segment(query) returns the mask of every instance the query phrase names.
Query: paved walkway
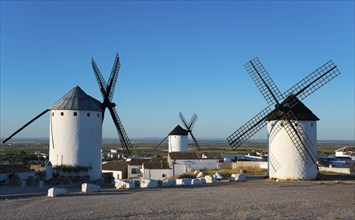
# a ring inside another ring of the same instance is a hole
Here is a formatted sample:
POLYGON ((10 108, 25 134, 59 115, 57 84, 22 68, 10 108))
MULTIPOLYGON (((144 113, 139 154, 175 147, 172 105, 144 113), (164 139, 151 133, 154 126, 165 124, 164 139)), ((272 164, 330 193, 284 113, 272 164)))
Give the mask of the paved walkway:
POLYGON ((1 185, 0 188, 0 200, 27 197, 46 196, 48 192, 48 189, 54 187, 65 188, 70 192, 74 192, 81 191, 81 185, 79 182, 78 184, 62 185, 45 185, 41 187, 38 186, 40 185, 34 185, 22 187, 23 186, 15 186, 1 185))
MULTIPOLYGON (((18 186, 0 185, 0 200, 21 198, 32 197, 46 196, 48 192, 48 189, 53 187, 66 188, 69 193, 81 192, 81 183, 77 183, 73 184, 55 185, 53 184, 49 185, 45 185, 41 187, 38 185, 24 186, 26 187, 18 186)), ((315 181, 309 181, 309 183, 328 184, 343 184, 355 186, 355 175, 346 175, 342 176, 336 175, 331 175, 329 176, 323 175, 321 180, 315 181)), ((100 184, 102 191, 106 191, 115 190, 114 184, 100 184)), ((264 176, 258 175, 248 175, 247 178, 249 180, 260 180, 264 179, 264 176)), ((228 180, 224 180, 219 183, 225 182, 229 182, 228 180)), ((199 187, 197 186, 190 186, 193 187, 199 187)), ((174 186, 177 187, 182 187, 180 186, 174 186)))

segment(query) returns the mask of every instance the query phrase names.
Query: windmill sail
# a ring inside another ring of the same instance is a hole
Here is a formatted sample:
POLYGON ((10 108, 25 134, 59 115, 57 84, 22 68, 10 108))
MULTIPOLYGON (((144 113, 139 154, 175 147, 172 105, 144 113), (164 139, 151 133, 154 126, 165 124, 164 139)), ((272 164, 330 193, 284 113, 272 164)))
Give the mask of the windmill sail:
POLYGON ((266 119, 270 113, 272 111, 270 107, 267 107, 264 109, 259 113, 242 126, 237 130, 230 135, 227 139, 228 142, 233 149, 235 149, 241 145, 260 130, 266 125, 266 119))
POLYGON ((152 152, 158 148, 169 136, 168 134, 160 143, 159 141, 159 144, 152 149, 151 152, 152 152))
POLYGON ((273 105, 278 104, 280 100, 283 100, 283 97, 281 93, 278 88, 265 69, 261 63, 258 58, 256 58, 250 61, 244 66, 252 79, 269 105, 269 106, 273 105))
POLYGON ((188 124, 187 121, 181 112, 180 111, 179 116, 185 127, 188 132, 193 140, 197 149, 199 150, 197 151, 200 151, 200 147, 197 141, 192 132, 192 129, 196 122, 198 117, 197 116, 196 114, 193 115, 190 120, 188 124))
POLYGON ((25 128, 36 120, 49 111, 49 109, 47 109, 45 110, 31 120, 16 131, 2 142, 2 143, 6 143, 9 140, 14 136, 25 128))
MULTIPOLYGON (((331 60, 326 63, 310 74, 302 80, 296 84, 288 90, 283 95, 285 98, 291 95, 295 96, 301 101, 308 96, 329 82, 341 73, 339 71, 337 68, 331 60)), ((296 103, 292 103, 292 105, 298 104, 296 103)))
POLYGON ((118 73, 120 68, 120 63, 118 54, 117 53, 115 59, 109 79, 107 84, 102 75, 93 58, 92 59, 92 67, 100 89, 103 100, 102 107, 103 105, 103 115, 106 108, 108 108, 116 128, 123 151, 126 156, 128 156, 132 154, 133 147, 130 141, 121 121, 118 115, 116 108, 115 109, 116 104, 112 102, 113 95, 117 80, 118 73))

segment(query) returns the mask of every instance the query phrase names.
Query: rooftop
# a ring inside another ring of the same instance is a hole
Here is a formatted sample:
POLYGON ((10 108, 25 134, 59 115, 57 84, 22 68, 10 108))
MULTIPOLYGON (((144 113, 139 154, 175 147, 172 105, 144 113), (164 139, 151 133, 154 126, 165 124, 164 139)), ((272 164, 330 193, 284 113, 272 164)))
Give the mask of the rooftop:
POLYGON ((169 165, 166 158, 153 158, 149 161, 143 163, 145 164, 143 165, 145 169, 170 169, 169 165))
POLYGON ((203 159, 214 159, 223 160, 223 154, 220 152, 170 152, 169 155, 170 159, 176 160, 179 159, 203 159))
MULTIPOLYGON (((300 101, 293 107, 292 106, 292 111, 295 116, 297 120, 304 121, 318 121, 319 119, 315 114, 300 101)), ((266 120, 266 121, 279 120, 282 115, 281 116, 281 112, 275 109, 269 114, 266 120)))
POLYGON ((127 165, 128 163, 126 161, 122 160, 119 160, 115 161, 111 161, 107 163, 103 164, 102 165, 102 170, 106 170, 119 171, 123 171, 127 170, 127 165))
POLYGON ((171 135, 188 135, 188 131, 184 129, 179 125, 178 125, 168 134, 171 135))
POLYGON ((129 161, 126 162, 130 165, 139 165, 139 166, 146 162, 151 160, 150 158, 148 159, 141 159, 133 158, 129 161))
POLYGON ((98 111, 102 111, 102 107, 101 102, 88 95, 78 86, 76 86, 71 90, 57 102, 49 109, 54 110, 85 110, 98 111))

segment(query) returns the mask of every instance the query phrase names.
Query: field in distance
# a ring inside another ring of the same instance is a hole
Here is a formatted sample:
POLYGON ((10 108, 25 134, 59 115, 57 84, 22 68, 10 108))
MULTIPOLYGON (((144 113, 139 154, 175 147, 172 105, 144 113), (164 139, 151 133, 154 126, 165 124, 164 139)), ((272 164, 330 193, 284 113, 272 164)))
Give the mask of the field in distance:
MULTIPOLYGON (((225 154, 247 154, 253 150, 261 152, 267 152, 267 141, 259 140, 247 142, 242 145, 236 150, 232 149, 225 140, 221 139, 217 140, 199 140, 200 150, 203 152, 222 152, 225 154)), ((0 145, 0 156, 2 159, 5 154, 16 154, 21 152, 25 152, 28 154, 33 154, 36 152, 46 153, 48 150, 49 142, 45 139, 15 139, 7 143, 0 145)), ((157 138, 155 139, 132 139, 132 144, 134 148, 134 155, 146 156, 151 155, 165 155, 168 151, 168 145, 167 140, 156 149, 152 151, 155 146, 162 140, 157 138)), ((335 150, 345 146, 355 146, 353 141, 318 141, 317 150, 317 155, 335 155, 335 150)), ((120 143, 118 139, 104 139, 102 149, 121 149, 120 143)), ((189 151, 197 151, 196 147, 192 141, 189 141, 189 151)))

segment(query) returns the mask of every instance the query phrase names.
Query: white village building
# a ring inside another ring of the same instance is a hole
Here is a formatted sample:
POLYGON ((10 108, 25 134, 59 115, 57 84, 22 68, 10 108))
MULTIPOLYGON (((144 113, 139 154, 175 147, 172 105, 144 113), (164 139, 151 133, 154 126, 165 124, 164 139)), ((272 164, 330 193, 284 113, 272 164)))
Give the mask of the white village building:
POLYGON ((345 146, 347 147, 338 148, 340 149, 335 150, 335 156, 341 157, 342 156, 350 156, 355 157, 355 147, 345 146))
POLYGON ((144 163, 150 161, 151 158, 144 158, 146 159, 138 158, 130 158, 128 159, 127 160, 127 178, 130 179, 137 180, 142 177, 142 173, 141 171, 143 164, 144 163))
POLYGON ((69 91, 68 93, 52 106, 50 113, 50 134, 49 159, 53 166, 64 165, 79 166, 92 168, 87 173, 90 177, 91 180, 100 179, 102 171, 101 156, 102 134, 102 111, 101 102, 88 95, 78 86, 69 91))
POLYGON ((174 176, 179 175, 186 172, 192 172, 196 170, 209 169, 219 169, 219 163, 223 162, 224 158, 222 153, 217 153, 207 152, 203 153, 199 152, 170 152, 172 153, 168 153, 168 163, 172 171, 172 175, 174 176))
POLYGON ((171 168, 170 168, 166 158, 152 158, 152 160, 145 162, 142 165, 142 170, 141 168, 142 176, 145 179, 147 179, 162 180, 170 178, 174 175, 171 174, 173 173, 171 168))
POLYGON ((114 180, 127 179, 128 163, 124 160, 115 160, 117 161, 112 161, 106 162, 102 164, 102 173, 104 173, 111 174, 114 180))

